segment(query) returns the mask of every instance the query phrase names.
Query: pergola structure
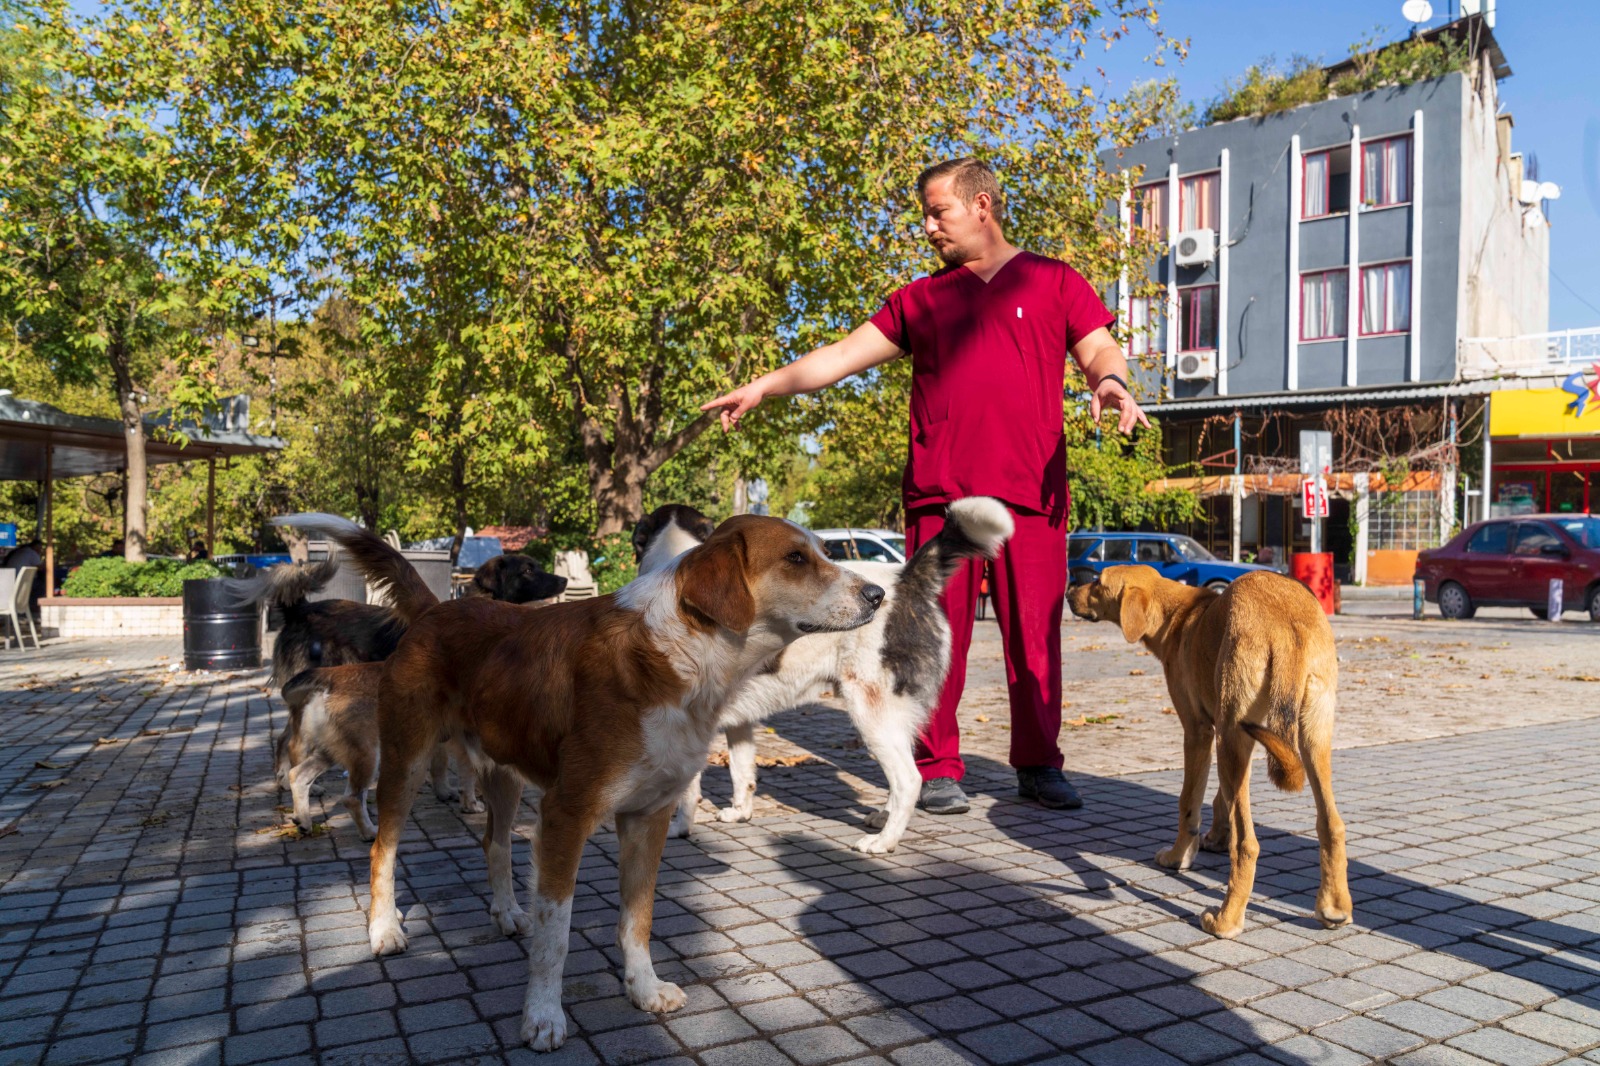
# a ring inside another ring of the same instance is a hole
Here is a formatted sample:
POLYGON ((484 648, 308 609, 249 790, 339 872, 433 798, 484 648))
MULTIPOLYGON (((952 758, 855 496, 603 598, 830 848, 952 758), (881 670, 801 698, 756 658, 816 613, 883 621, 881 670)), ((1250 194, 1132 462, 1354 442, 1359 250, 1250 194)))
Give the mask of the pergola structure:
MULTIPOLYGON (((43 528, 47 590, 54 593, 53 486, 56 479, 122 471, 127 466, 123 424, 115 419, 72 415, 42 402, 23 400, 6 393, 0 395, 0 480, 34 481, 43 485, 40 522, 43 528)), ((175 425, 166 414, 147 415, 145 448, 148 465, 205 460, 208 464, 206 542, 208 553, 214 552, 214 512, 216 459, 278 450, 286 445, 280 438, 256 436, 248 432, 248 397, 234 397, 225 402, 220 412, 198 424, 186 422, 175 425), (174 430, 187 436, 187 443, 166 439, 174 430)))

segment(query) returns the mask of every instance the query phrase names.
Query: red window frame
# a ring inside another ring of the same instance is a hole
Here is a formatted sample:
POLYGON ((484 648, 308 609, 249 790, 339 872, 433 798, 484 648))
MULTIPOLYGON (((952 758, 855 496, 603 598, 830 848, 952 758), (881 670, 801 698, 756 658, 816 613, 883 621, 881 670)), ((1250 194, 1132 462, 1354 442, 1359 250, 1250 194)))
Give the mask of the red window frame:
POLYGON ((1130 191, 1130 231, 1142 230, 1153 234, 1159 241, 1167 238, 1168 205, 1166 203, 1168 181, 1162 180, 1134 185, 1130 191), (1141 223, 1140 218, 1144 213, 1144 208, 1147 203, 1146 194, 1152 191, 1156 192, 1159 205, 1155 227, 1141 223))
POLYGON ((1306 214, 1307 162, 1313 156, 1331 156, 1334 152, 1349 148, 1348 143, 1333 145, 1301 152, 1301 221, 1306 221, 1341 216, 1349 213, 1349 205, 1339 210, 1331 209, 1332 183, 1331 158, 1325 170, 1325 176, 1323 184, 1323 201, 1330 209, 1320 214, 1306 214))
MULTIPOLYGON (((1178 289, 1179 305, 1179 342, 1178 349, 1179 353, 1213 351, 1217 350, 1217 337, 1212 335, 1210 344, 1197 344, 1199 327, 1197 317, 1188 313, 1187 308, 1195 294, 1208 290, 1213 293, 1213 302, 1218 298, 1220 286, 1216 284, 1188 286, 1178 289)), ((1221 310, 1214 304, 1214 327, 1220 324, 1221 310)))
POLYGON ((1301 272, 1300 319, 1298 332, 1300 342, 1307 343, 1345 339, 1347 335, 1348 299, 1348 269, 1342 267, 1315 271, 1301 272), (1306 334, 1305 325, 1306 321, 1305 280, 1312 278, 1322 278, 1346 275, 1346 301, 1343 313, 1330 319, 1338 325, 1339 332, 1322 336, 1311 337, 1306 334))
POLYGON ((1408 204, 1413 200, 1412 180, 1414 172, 1412 134, 1402 133, 1364 140, 1361 145, 1360 173, 1357 182, 1359 193, 1358 200, 1365 211, 1408 204), (1366 158, 1369 148, 1380 147, 1387 153, 1388 146, 1399 141, 1406 141, 1408 145, 1405 172, 1402 181, 1404 198, 1367 205, 1365 195, 1366 158))
POLYGON ((1206 229, 1217 230, 1220 216, 1220 169, 1179 176, 1178 204, 1179 212, 1178 229, 1181 232, 1197 229, 1206 229), (1202 209, 1203 214, 1209 215, 1209 219, 1202 225, 1198 219, 1194 224, 1187 224, 1183 216, 1184 189, 1194 182, 1204 182, 1209 190, 1202 209))
POLYGON ((1129 296, 1127 304, 1127 321, 1130 333, 1124 353, 1129 359, 1165 353, 1166 348, 1167 310, 1166 295, 1155 297, 1129 296), (1136 324, 1135 305, 1141 301, 1146 303, 1145 325, 1138 333, 1134 332, 1136 324), (1158 335, 1149 328, 1158 314, 1163 324, 1160 348, 1154 347, 1158 335), (1145 353, 1135 353, 1135 346, 1141 339, 1145 345, 1145 353))
POLYGON ((1416 314, 1416 308, 1410 305, 1409 294, 1411 259, 1405 258, 1375 263, 1361 264, 1358 273, 1358 286, 1360 290, 1358 309, 1358 329, 1360 337, 1372 337, 1409 334, 1411 330, 1411 318, 1416 314), (1385 308, 1384 329, 1370 332, 1366 330, 1365 301, 1366 287, 1365 278, 1369 270, 1383 269, 1386 273, 1395 266, 1406 265, 1408 272, 1408 316, 1406 325, 1402 328, 1395 328, 1389 320, 1391 308, 1385 308))

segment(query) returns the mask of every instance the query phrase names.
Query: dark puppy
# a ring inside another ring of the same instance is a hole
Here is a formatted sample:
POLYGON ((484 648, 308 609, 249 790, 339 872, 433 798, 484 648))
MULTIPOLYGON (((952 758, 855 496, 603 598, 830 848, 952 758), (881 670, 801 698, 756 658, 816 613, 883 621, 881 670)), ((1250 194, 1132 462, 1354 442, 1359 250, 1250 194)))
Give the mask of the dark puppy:
POLYGON ((567 584, 567 578, 544 572, 537 561, 528 556, 519 554, 504 554, 490 559, 475 571, 469 587, 471 594, 484 596, 510 603, 527 603, 554 598, 564 592, 567 584))

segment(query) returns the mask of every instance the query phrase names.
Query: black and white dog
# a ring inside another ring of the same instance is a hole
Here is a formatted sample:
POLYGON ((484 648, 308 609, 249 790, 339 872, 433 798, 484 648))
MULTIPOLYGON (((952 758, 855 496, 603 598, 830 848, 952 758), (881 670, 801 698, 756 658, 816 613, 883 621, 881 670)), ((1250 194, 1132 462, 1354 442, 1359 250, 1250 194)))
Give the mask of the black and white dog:
MULTIPOLYGON (((922 785, 914 760, 914 739, 931 714, 949 669, 951 635, 941 604, 944 588, 967 558, 994 558, 1015 527, 1005 505, 988 497, 968 497, 950 504, 944 529, 902 565, 853 562, 844 564, 887 590, 887 597, 869 625, 843 632, 812 634, 792 643, 734 693, 720 716, 729 743, 734 802, 718 814, 723 822, 743 822, 752 817, 756 778, 755 724, 796 705, 825 685, 836 693, 889 782, 889 803, 869 818, 868 825, 880 831, 857 841, 855 849, 867 853, 893 852, 905 832, 922 785)), ((667 505, 643 519, 636 530, 634 543, 641 575, 659 568, 704 539, 712 523, 697 511, 684 505, 667 505)), ((688 836, 701 793, 698 775, 680 802, 670 831, 673 836, 688 836)))

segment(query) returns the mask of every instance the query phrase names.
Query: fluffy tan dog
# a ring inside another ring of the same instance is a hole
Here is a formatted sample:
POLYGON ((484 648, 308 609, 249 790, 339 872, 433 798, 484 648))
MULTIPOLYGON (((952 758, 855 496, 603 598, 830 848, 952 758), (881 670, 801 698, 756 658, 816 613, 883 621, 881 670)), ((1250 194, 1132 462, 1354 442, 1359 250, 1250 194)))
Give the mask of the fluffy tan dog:
POLYGON ((1337 663, 1332 629, 1313 596, 1297 581, 1267 572, 1246 574, 1220 593, 1165 579, 1149 566, 1109 567, 1096 582, 1075 588, 1068 597, 1072 612, 1085 620, 1118 622, 1127 641, 1141 641, 1162 663, 1173 704, 1184 731, 1185 764, 1178 835, 1173 847, 1155 856, 1160 866, 1188 869, 1200 844, 1201 806, 1209 774, 1214 740, 1218 751, 1219 786, 1206 850, 1230 850, 1231 872, 1224 905, 1201 916, 1203 929, 1229 939, 1241 931, 1260 852, 1249 809, 1250 760, 1257 740, 1267 749, 1269 777, 1283 791, 1299 791, 1309 776, 1316 805, 1322 875, 1315 905, 1317 918, 1329 928, 1349 923, 1352 911, 1346 872, 1345 828, 1335 806, 1331 780, 1331 746, 1337 687, 1337 663))

